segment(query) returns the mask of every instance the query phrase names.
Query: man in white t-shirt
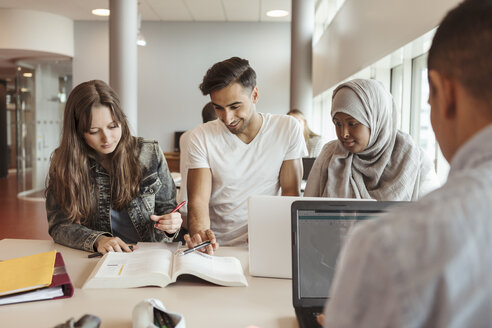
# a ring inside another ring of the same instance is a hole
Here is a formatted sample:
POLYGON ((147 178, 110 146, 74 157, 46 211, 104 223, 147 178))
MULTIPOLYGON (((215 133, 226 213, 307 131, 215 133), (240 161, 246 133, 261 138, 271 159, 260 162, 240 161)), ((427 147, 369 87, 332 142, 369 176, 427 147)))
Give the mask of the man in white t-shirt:
POLYGON ((190 235, 184 236, 189 248, 205 240, 210 240, 212 245, 202 249, 211 255, 217 247, 219 242, 224 245, 239 245, 247 242, 247 198, 252 195, 299 195, 302 175, 302 164, 301 159, 307 152, 300 125, 294 118, 284 115, 275 115, 256 112, 256 104, 258 100, 258 88, 256 84, 256 74, 249 64, 247 60, 236 57, 214 64, 207 72, 200 87, 204 96, 209 94, 219 119, 202 125, 190 132, 189 140, 187 188, 188 192, 188 226, 190 235))

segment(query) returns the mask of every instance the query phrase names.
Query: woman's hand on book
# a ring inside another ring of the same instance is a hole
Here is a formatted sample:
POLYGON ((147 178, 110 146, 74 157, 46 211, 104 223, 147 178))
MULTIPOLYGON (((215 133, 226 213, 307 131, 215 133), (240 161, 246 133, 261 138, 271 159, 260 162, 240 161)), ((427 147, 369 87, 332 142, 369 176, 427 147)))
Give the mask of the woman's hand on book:
POLYGON ((111 237, 102 235, 95 242, 97 251, 101 253, 102 254, 104 254, 108 252, 132 252, 132 249, 130 249, 129 245, 124 242, 118 237, 111 237))
POLYGON ((192 248, 206 240, 210 240, 212 244, 197 250, 211 255, 218 249, 219 245, 216 240, 215 236, 212 230, 207 229, 199 231, 192 235, 186 234, 184 237, 184 239, 188 248, 192 248))
POLYGON ((183 221, 179 212, 173 212, 175 213, 170 213, 162 215, 150 215, 151 220, 155 222, 154 227, 169 234, 172 234, 179 230, 183 221))

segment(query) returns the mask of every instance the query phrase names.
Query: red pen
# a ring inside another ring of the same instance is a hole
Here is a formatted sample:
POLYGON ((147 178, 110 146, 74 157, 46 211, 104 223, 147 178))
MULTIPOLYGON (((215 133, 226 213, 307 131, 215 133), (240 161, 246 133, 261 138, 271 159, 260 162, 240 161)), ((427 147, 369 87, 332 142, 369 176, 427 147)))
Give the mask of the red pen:
POLYGON ((173 209, 170 213, 173 213, 180 209, 181 207, 185 205, 186 201, 184 201, 182 202, 173 209))
MULTIPOLYGON (((184 201, 182 202, 173 209, 173 210, 168 214, 173 213, 177 211, 183 206, 185 205, 186 201, 184 201)), ((156 223, 155 222, 154 227, 157 227, 158 225, 158 223, 156 223)))

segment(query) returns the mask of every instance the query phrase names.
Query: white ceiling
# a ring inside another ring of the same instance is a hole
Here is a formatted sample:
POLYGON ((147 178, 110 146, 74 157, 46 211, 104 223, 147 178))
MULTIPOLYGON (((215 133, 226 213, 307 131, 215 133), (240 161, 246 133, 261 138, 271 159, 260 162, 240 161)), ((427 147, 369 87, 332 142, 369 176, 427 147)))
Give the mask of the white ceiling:
MULTIPOLYGON (((189 21, 248 22, 290 22, 291 0, 137 0, 139 4, 139 10, 143 21, 189 21), (289 16, 281 18, 266 17, 266 12, 275 9, 288 10, 289 16)), ((109 0, 0 0, 0 8, 20 9, 47 12, 67 17, 73 20, 86 20, 105 21, 109 18, 92 15, 90 10, 98 8, 109 8, 109 0)), ((43 58, 47 55, 31 51, 13 50, 0 49, 0 76, 16 73, 14 62, 19 59, 28 60, 34 58, 43 58)), ((54 56, 61 61, 67 59, 54 56)))
MULTIPOLYGON (((286 22, 290 21, 291 16, 276 18, 267 17, 265 13, 273 9, 291 10, 291 0, 138 0, 143 21, 220 21, 271 22, 275 21, 286 22)), ((109 0, 0 0, 0 8, 11 8, 49 12, 70 18, 74 20, 107 20, 107 17, 99 17, 91 14, 91 9, 102 8, 109 8, 109 0)))

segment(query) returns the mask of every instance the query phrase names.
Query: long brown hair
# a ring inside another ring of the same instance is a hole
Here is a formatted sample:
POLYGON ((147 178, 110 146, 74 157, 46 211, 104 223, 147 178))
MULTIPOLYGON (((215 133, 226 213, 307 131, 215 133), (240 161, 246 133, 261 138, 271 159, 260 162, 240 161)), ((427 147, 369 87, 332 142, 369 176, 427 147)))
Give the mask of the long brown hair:
POLYGON ((306 119, 302 111, 298 109, 291 109, 287 114, 287 115, 296 116, 301 119, 304 123, 304 128, 303 133, 306 144, 306 145, 310 144, 308 142, 310 138, 314 137, 319 136, 319 135, 313 132, 309 127, 306 119))
POLYGON ((93 106, 106 106, 110 109, 113 119, 120 125, 122 132, 119 143, 111 155, 110 173, 111 177, 111 202, 115 209, 121 210, 127 206, 131 200, 138 196, 141 179, 141 170, 136 151, 137 147, 137 139, 131 136, 126 117, 122 110, 118 95, 104 82, 97 79, 79 84, 73 89, 69 96, 65 107, 61 143, 59 147, 52 154, 47 185, 47 190, 53 194, 62 211, 71 222, 85 222, 96 218, 97 203, 96 192, 89 168, 89 158, 96 158, 96 152, 86 144, 84 136, 90 129, 92 121, 91 111, 93 106))

